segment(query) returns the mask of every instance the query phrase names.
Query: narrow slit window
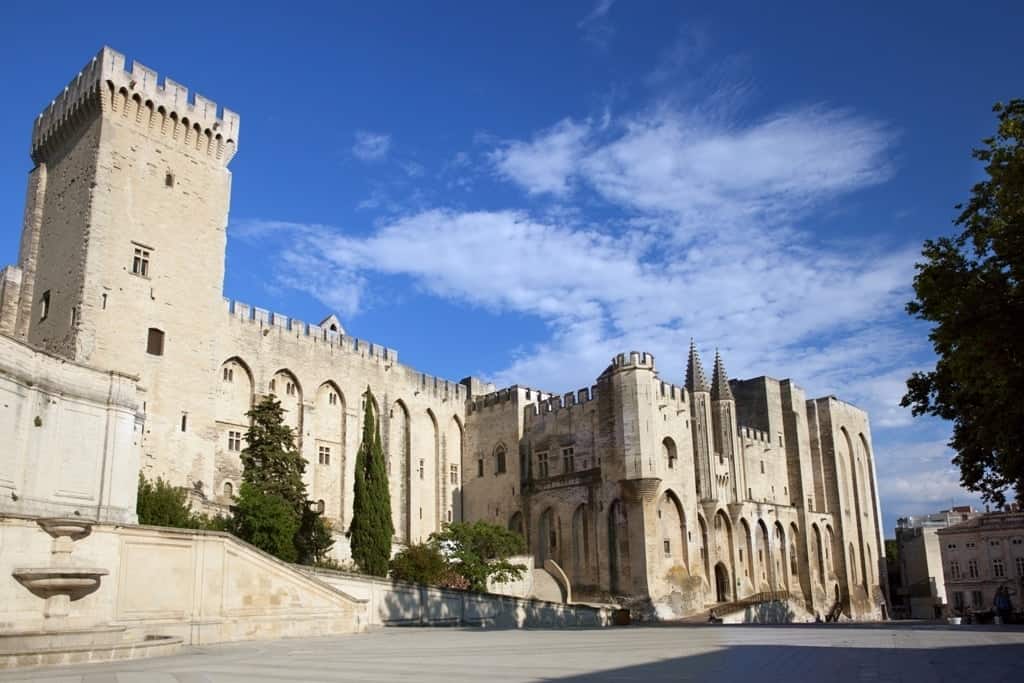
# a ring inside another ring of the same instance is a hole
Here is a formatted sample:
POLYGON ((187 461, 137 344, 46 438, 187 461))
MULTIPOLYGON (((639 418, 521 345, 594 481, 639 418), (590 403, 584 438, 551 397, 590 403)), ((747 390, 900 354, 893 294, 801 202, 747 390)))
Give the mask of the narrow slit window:
POLYGON ((187 432, 187 414, 183 413, 181 416, 180 427, 181 432, 187 432))
POLYGON ((48 289, 42 295, 40 302, 40 322, 46 320, 49 314, 50 308, 51 293, 48 289))

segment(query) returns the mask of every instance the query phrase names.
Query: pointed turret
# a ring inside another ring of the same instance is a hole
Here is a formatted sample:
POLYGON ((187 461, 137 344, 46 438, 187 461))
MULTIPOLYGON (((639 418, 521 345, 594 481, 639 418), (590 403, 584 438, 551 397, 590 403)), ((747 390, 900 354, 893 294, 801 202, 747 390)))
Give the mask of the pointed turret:
POLYGON ((711 388, 710 392, 712 401, 727 400, 734 400, 729 384, 728 378, 720 354, 716 348, 711 388))
POLYGON ((702 365, 701 359, 693 339, 691 339, 689 355, 686 373, 685 386, 691 393, 700 392, 709 392, 710 390, 702 365))

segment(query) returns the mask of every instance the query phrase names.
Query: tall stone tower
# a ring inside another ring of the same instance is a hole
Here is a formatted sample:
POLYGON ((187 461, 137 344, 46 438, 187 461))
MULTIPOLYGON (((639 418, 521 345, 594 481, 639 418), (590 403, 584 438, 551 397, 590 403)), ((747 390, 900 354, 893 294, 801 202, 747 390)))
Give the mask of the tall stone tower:
POLYGON ((704 501, 716 499, 716 487, 713 479, 711 462, 712 432, 711 390, 706 378, 699 353, 693 340, 691 340, 686 372, 685 386, 690 395, 690 402, 693 441, 695 489, 699 500, 704 501))
MULTIPOLYGON (((212 424, 211 382, 221 359, 215 358, 214 332, 224 315, 222 293, 231 175, 227 167, 238 145, 239 115, 225 109, 219 114, 217 105, 167 78, 159 85, 156 73, 136 62, 127 72, 124 55, 104 47, 35 121, 30 152, 35 166, 30 174, 19 260, 21 280, 15 321, 5 304, 4 322, 20 338, 37 347, 95 367, 139 375, 146 415, 145 454, 155 441, 182 454, 175 465, 164 460, 162 466, 182 471, 157 471, 178 484, 192 484, 204 476, 189 464, 209 460, 192 426, 212 424)), ((7 275, 5 288, 17 279, 7 275)), ((5 302, 16 298, 5 291, 5 302)))

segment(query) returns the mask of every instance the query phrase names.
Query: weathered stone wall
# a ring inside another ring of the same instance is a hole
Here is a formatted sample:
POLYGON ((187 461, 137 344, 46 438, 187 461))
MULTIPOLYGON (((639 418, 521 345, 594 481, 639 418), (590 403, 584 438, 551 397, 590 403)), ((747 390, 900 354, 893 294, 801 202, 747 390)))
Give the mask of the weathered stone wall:
POLYGON ((885 580, 883 540, 880 523, 881 519, 870 433, 866 412, 830 396, 807 402, 814 405, 817 419, 818 447, 822 455, 826 484, 833 519, 836 523, 834 555, 839 562, 840 590, 843 602, 853 614, 867 616, 877 615, 884 598, 882 586, 885 580))
MULTIPOLYGON (((127 626, 137 640, 149 635, 174 635, 193 645, 227 641, 329 635, 362 631, 367 624, 365 603, 225 534, 150 527, 97 525, 89 536, 74 543, 75 564, 106 569, 111 573, 101 578, 98 590, 70 603, 71 612, 62 626, 69 628, 106 624, 127 626)), ((48 566, 52 539, 31 519, 0 517, 0 602, 5 609, 0 631, 19 631, 46 628, 42 601, 11 577, 15 568, 48 566)))
POLYGON ((0 461, 0 513, 49 516, 72 516, 118 522, 134 522, 139 458, 138 442, 141 430, 135 378, 116 373, 96 370, 34 349, 8 337, 0 336, 0 432, 3 436, 4 451, 0 461))
POLYGON ((508 595, 450 590, 333 571, 309 569, 309 574, 349 594, 366 601, 368 623, 372 626, 405 625, 473 625, 504 628, 524 628, 586 626, 606 626, 611 624, 610 610, 584 605, 571 605, 508 595))
POLYGON ((399 363, 394 351, 286 318, 237 303, 224 312, 216 337, 218 364, 205 380, 218 390, 209 443, 208 470, 201 479, 213 485, 206 492, 215 502, 229 504, 225 483, 236 492, 242 475, 238 451, 229 450, 228 431, 245 431, 245 395, 255 400, 274 392, 286 406, 286 417, 298 431, 300 450, 308 463, 306 481, 311 500, 323 500, 326 515, 342 529, 351 519, 354 464, 362 433, 364 393, 371 388, 381 422, 381 435, 390 473, 393 516, 398 541, 420 541, 447 522, 461 519, 462 442, 466 387, 426 375, 399 363), (320 448, 325 448, 326 461, 321 465, 320 448))
POLYGON ((463 463, 464 481, 464 514, 466 519, 483 519, 497 524, 516 528, 526 534, 528 521, 522 495, 523 467, 530 463, 522 459, 521 448, 528 449, 528 442, 523 441, 524 411, 531 410, 536 403, 546 400, 551 395, 524 387, 514 386, 500 391, 473 398, 466 408, 466 444, 463 463), (504 452, 504 471, 499 471, 499 452, 504 452))

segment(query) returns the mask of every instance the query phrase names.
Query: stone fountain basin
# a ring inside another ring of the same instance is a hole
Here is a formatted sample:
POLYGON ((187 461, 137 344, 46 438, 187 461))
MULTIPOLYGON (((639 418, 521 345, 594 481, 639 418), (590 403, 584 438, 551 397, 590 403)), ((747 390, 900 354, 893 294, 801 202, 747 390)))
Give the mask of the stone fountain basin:
POLYGON ((68 537, 75 540, 88 536, 94 523, 89 520, 85 520, 78 518, 47 518, 36 521, 52 538, 68 537))
POLYGON ((25 568, 15 569, 12 573, 15 579, 23 585, 31 592, 39 597, 46 598, 58 595, 69 595, 72 600, 76 600, 98 589, 101 577, 108 575, 110 571, 100 568, 78 567, 46 567, 44 568, 25 568))

